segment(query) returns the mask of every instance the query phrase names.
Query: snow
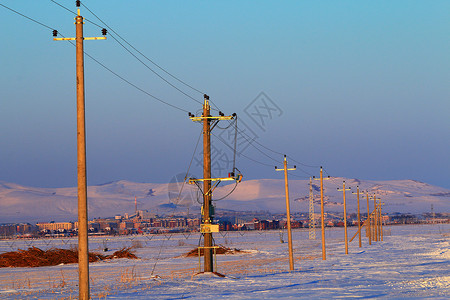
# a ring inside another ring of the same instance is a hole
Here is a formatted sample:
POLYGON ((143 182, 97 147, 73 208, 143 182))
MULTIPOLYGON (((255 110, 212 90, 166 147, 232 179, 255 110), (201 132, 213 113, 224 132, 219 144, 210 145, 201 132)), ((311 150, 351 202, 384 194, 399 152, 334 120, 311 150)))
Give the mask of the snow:
MULTIPOLYGON (((151 298, 166 299, 237 299, 340 298, 348 297, 361 298, 378 298, 447 299, 450 294, 450 268, 449 251, 450 224, 429 225, 406 225, 385 227, 384 242, 374 242, 370 247, 365 236, 360 249, 356 238, 349 246, 349 255, 345 255, 343 228, 331 228, 326 230, 327 260, 321 260, 321 240, 308 240, 308 230, 302 229, 293 231, 295 271, 289 273, 287 243, 280 243, 279 231, 249 232, 229 232, 215 235, 216 243, 245 250, 247 252, 231 255, 218 255, 218 272, 227 276, 220 277, 210 273, 196 275, 199 261, 196 257, 187 258, 182 255, 198 245, 199 234, 184 236, 180 234, 151 236, 97 237, 90 239, 90 249, 100 251, 105 245, 113 251, 121 247, 134 245, 139 260, 121 259, 90 264, 91 294, 93 299, 147 299, 151 298)), ((0 298, 9 299, 26 298, 53 299, 77 297, 77 265, 61 265, 52 267, 30 268, 0 268, 0 298)), ((70 247, 77 243, 75 239, 32 240, 33 247, 70 247)), ((0 253, 30 246, 31 242, 1 240, 0 253)), ((353 235, 355 229, 350 229, 349 234, 353 235)), ((283 232, 285 241, 288 235, 283 232)))

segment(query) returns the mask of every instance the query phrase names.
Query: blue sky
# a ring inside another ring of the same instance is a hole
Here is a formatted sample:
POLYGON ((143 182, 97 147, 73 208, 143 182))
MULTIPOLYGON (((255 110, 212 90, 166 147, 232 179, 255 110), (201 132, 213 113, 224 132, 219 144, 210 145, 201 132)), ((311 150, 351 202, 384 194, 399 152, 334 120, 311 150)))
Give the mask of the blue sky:
MULTIPOLYGON (((168 71, 210 97, 225 114, 238 113, 240 128, 256 139, 255 147, 244 143, 238 151, 236 165, 244 175, 244 179, 282 178, 282 174, 274 171, 273 166, 281 166, 283 152, 298 162, 317 167, 303 167, 292 174, 298 176, 318 175, 321 164, 330 175, 373 180, 412 179, 450 188, 450 55, 450 1, 132 1, 85 1, 84 4, 137 49, 168 71), (251 111, 261 105, 263 100, 278 109, 261 124, 251 111), (261 91, 270 99, 260 100, 261 91)), ((67 42, 52 41, 51 30, 0 7, 0 16, 3 25, 0 64, 3 71, 0 75, 1 121, 0 180, 33 186, 48 187, 76 186, 75 48, 67 42)), ((122 81, 87 57, 85 61, 88 174, 88 184, 96 184, 123 179, 140 182, 169 182, 172 177, 187 170, 200 132, 200 125, 189 120, 187 114, 156 101, 122 81)), ((115 72, 146 91, 184 110, 197 112, 201 105, 177 91, 156 76, 109 36, 107 41, 85 41, 85 51, 115 72)), ((59 31, 65 36, 74 36, 73 15, 50 1, 5 0, 0 3, 59 31)), ((214 136, 216 176, 221 176, 231 168, 233 152, 214 136)), ((155 71, 198 101, 202 101, 202 94, 186 87, 147 62, 155 71)), ((202 153, 196 151, 190 173, 201 178, 201 169, 197 162, 202 153)), ((100 36, 100 29, 86 21, 85 36, 100 36)), ((102 23, 82 7, 81 15, 96 23, 102 23)), ((74 1, 56 1, 76 12, 74 1)), ((223 137, 230 133, 217 127, 213 134, 223 137)))

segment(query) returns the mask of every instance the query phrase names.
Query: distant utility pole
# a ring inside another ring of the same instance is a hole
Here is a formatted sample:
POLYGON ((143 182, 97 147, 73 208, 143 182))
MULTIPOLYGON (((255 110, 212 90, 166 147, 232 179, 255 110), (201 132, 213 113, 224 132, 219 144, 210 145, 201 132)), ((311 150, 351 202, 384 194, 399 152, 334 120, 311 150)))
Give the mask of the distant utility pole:
POLYGON ((432 203, 431 205, 431 209, 432 223, 433 225, 435 222, 435 216, 434 207, 432 203))
POLYGON ((381 207, 382 203, 381 202, 381 198, 377 198, 375 199, 380 201, 377 203, 377 207, 376 212, 378 222, 377 223, 378 234, 377 237, 379 241, 382 241, 382 228, 381 207))
POLYGON ((367 230, 366 228, 368 235, 369 245, 371 245, 371 239, 372 241, 371 232, 371 219, 370 215, 369 198, 369 193, 370 192, 366 191, 367 203, 367 221, 366 219, 367 225, 367 230))
POLYGON ((289 191, 288 184, 288 170, 296 170, 296 165, 292 168, 287 169, 287 162, 286 155, 284 155, 284 168, 282 169, 278 169, 275 165, 275 170, 278 171, 284 171, 285 183, 286 204, 287 218, 288 243, 289 251, 289 258, 290 270, 293 271, 294 269, 293 251, 292 242, 291 224, 290 215, 289 191))
POLYGON ((356 193, 352 192, 354 193, 352 194, 357 194, 357 216, 358 222, 359 240, 359 245, 360 249, 362 247, 361 230, 361 226, 360 209, 360 196, 359 198, 360 193, 359 186, 357 186, 357 191, 356 193))
POLYGON ((344 215, 344 220, 345 238, 345 254, 348 254, 348 240, 347 227, 347 223, 346 204, 346 191, 348 191, 352 189, 350 188, 346 188, 345 185, 345 181, 343 181, 343 188, 341 189, 338 188, 338 191, 342 191, 343 193, 343 197, 344 215))
MULTIPOLYGON (((373 233, 374 241, 378 242, 378 224, 377 226, 378 220, 377 213, 375 212, 374 215, 374 219, 373 223, 374 231, 373 233)), ((373 195, 374 203, 374 211, 376 211, 377 211, 377 205, 376 201, 377 199, 376 194, 373 195)))
MULTIPOLYGON (((79 8, 78 13, 75 19, 76 29, 76 38, 54 38, 54 40, 76 40, 76 75, 77 97, 77 154, 78 160, 77 164, 78 174, 78 253, 79 275, 79 299, 87 300, 90 299, 89 292, 89 268, 88 245, 88 225, 87 220, 88 216, 87 201, 86 159, 85 117, 85 99, 84 76, 84 55, 83 44, 84 40, 95 40, 106 39, 106 37, 87 38, 83 36, 83 18, 80 14, 79 8)), ((55 29, 52 35, 56 37, 58 33, 55 29)), ((102 29, 103 35, 106 35, 106 29, 102 29)), ((79 7, 79 0, 76 5, 79 7)))
MULTIPOLYGON (((325 260, 326 260, 326 256, 325 237, 325 231, 324 212, 324 196, 323 177, 323 169, 321 165, 320 170, 320 176, 321 194, 321 227, 322 247, 322 259, 325 260)), ((317 180, 318 179, 313 176, 313 178, 317 180)), ((327 179, 330 179, 330 176, 328 176, 327 179)))
POLYGON ((211 131, 220 120, 231 120, 237 115, 226 116, 221 112, 219 112, 219 116, 211 116, 210 111, 209 96, 204 94, 203 114, 199 117, 189 113, 190 119, 195 122, 202 122, 203 128, 203 179, 189 179, 190 184, 203 181, 203 192, 202 219, 201 232, 204 237, 204 245, 203 249, 204 257, 204 272, 213 272, 213 239, 212 232, 218 232, 218 225, 212 224, 213 218, 212 194, 214 189, 221 181, 230 180, 240 181, 242 179, 242 175, 234 176, 234 170, 229 174, 230 176, 226 178, 211 178, 211 131), (213 180, 217 183, 213 186, 212 184, 213 180))
POLYGON ((315 225, 314 206, 314 198, 312 184, 312 179, 310 176, 309 191, 309 239, 311 240, 315 240, 316 238, 315 225))

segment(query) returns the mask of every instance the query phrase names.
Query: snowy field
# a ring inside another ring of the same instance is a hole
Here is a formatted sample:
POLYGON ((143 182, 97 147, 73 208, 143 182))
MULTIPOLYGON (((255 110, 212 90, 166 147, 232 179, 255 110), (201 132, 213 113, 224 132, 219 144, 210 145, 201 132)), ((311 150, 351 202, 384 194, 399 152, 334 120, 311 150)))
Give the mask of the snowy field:
MULTIPOLYGON (((363 246, 358 248, 358 237, 349 245, 349 255, 345 255, 343 228, 330 228, 326 230, 327 260, 322 260, 320 234, 317 230, 317 240, 309 240, 307 229, 293 231, 295 271, 289 273, 287 234, 277 231, 220 233, 215 235, 216 243, 232 248, 243 249, 246 253, 217 256, 217 272, 227 275, 223 278, 209 274, 197 275, 199 260, 195 257, 188 258, 183 255, 197 246, 200 234, 184 235, 180 234, 125 237, 96 237, 90 239, 90 250, 101 252, 105 246, 109 248, 109 253, 123 247, 134 246, 139 260, 121 259, 90 264, 91 294, 93 299, 226 299, 348 298, 379 298, 450 299, 450 224, 410 225, 385 227, 384 241, 368 245, 367 239, 363 236, 363 246), (280 237, 286 242, 281 244, 280 237)), ((77 279, 77 265, 61 265, 52 267, 28 268, 0 268, 0 299, 76 299, 78 294, 77 279)), ((74 247, 77 239, 54 239, 27 241, 0 241, 0 253, 34 246, 42 249, 74 247)), ((349 228, 349 238, 356 232, 355 228, 349 228)))

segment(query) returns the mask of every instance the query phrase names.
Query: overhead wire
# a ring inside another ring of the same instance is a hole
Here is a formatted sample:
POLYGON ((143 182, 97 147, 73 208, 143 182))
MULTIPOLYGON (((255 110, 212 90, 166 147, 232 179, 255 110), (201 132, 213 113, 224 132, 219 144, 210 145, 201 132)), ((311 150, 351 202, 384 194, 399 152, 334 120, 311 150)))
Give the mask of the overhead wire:
POLYGON ((177 198, 177 201, 179 201, 185 184, 187 179, 188 174, 192 164, 194 158, 200 141, 201 136, 202 136, 203 129, 202 127, 195 147, 187 170, 186 173, 185 177, 177 198))
MULTIPOLYGON (((166 79, 148 65, 122 43, 113 35, 116 35, 133 49, 163 71, 175 79, 192 88, 192 87, 171 74, 151 60, 124 39, 93 12, 85 5, 82 2, 81 5, 85 8, 103 24, 111 31, 109 34, 118 44, 137 60, 149 70, 167 84, 185 96, 194 101, 202 105, 202 102, 196 99, 179 88, 166 79), (114 34, 110 33, 113 32, 114 34)), ((68 8, 57 2, 53 0, 49 0, 52 2, 63 8, 71 13, 77 15, 73 12, 68 8)), ((104 28, 103 27, 88 19, 84 18, 87 21, 100 28, 104 28)))
MULTIPOLYGON (((143 61, 129 49, 114 36, 114 34, 118 37, 139 54, 149 61, 154 65, 167 74, 181 83, 194 90, 200 93, 203 93, 196 89, 191 86, 170 73, 150 59, 132 45, 107 24, 83 3, 80 4, 85 8, 113 33, 109 35, 123 48, 131 55, 148 69, 167 84, 181 93, 192 100, 200 104, 204 104, 202 102, 196 99, 179 88, 166 79, 153 69, 147 64, 143 61)), ((97 26, 102 27, 100 26, 96 24, 97 26)))
POLYGON ((149 58, 130 43, 126 40, 109 26, 93 12, 85 5, 82 3, 80 4, 84 7, 93 15, 103 24, 114 33, 129 46, 138 53, 158 68, 165 73, 184 85, 197 92, 201 94, 205 94, 202 91, 190 85, 176 76, 169 72, 158 64, 149 58))
POLYGON ((49 29, 53 30, 56 28, 53 28, 38 21, 19 12, 11 8, 6 6, 6 5, 0 3, 0 7, 1 6, 21 16, 27 19, 49 29))

